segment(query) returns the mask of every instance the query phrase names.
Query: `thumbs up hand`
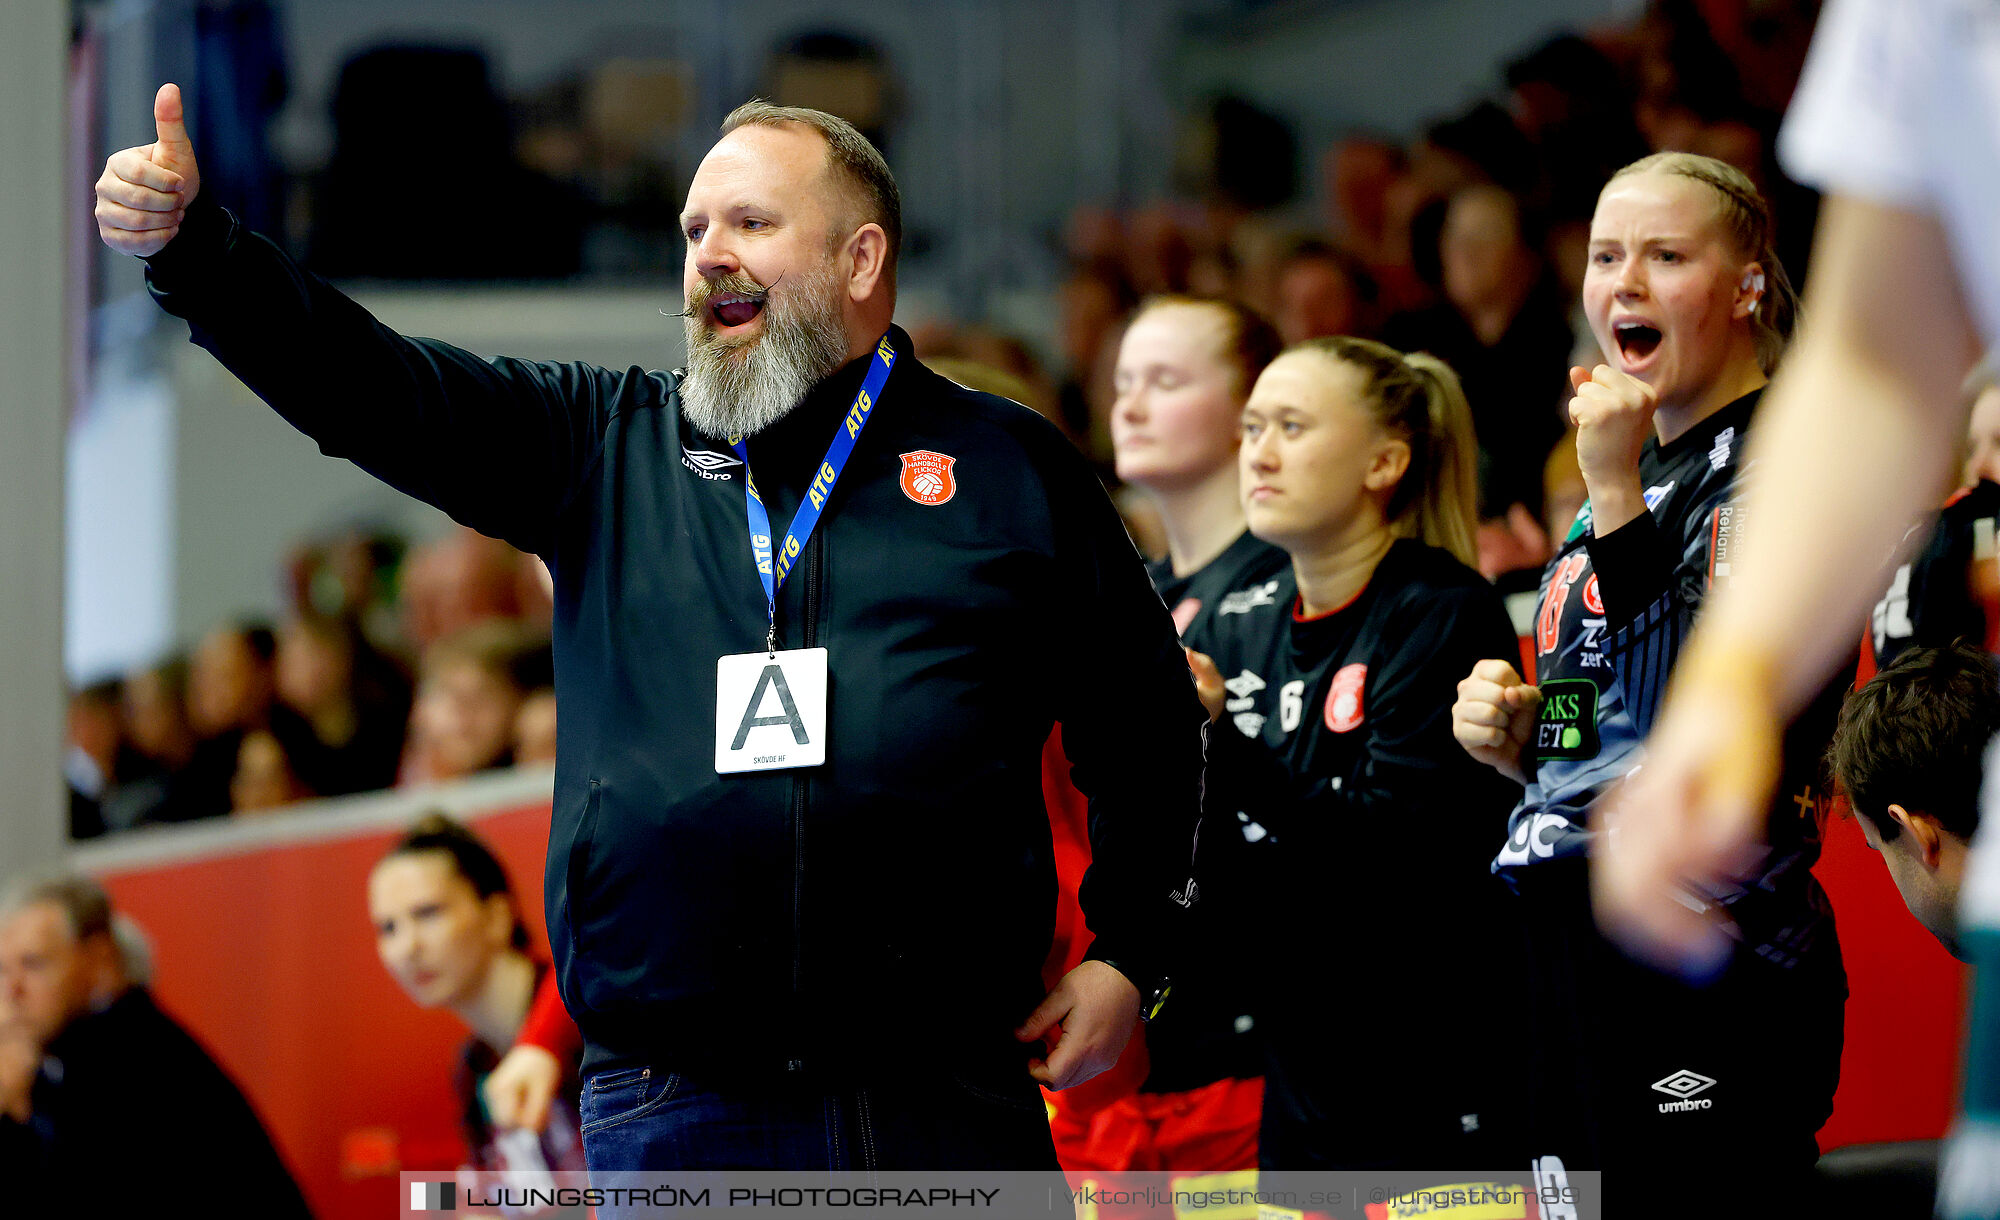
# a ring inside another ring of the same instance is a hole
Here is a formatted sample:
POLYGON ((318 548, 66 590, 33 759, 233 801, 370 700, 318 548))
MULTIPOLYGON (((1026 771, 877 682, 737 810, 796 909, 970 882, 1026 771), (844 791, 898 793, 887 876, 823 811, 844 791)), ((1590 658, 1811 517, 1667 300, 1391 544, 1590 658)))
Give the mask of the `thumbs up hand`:
POLYGON ((180 93, 176 84, 164 84, 155 97, 156 142, 120 150, 108 158, 104 172, 95 185, 95 212, 101 239, 114 250, 144 258, 158 252, 178 233, 187 206, 197 196, 200 180, 193 148, 188 138, 180 93))

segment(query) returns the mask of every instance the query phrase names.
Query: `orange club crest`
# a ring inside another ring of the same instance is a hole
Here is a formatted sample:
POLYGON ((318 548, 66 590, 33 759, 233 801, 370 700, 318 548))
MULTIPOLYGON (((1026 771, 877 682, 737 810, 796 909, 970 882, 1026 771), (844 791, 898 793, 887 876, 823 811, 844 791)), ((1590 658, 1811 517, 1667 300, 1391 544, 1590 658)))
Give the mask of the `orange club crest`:
POLYGON ((956 458, 927 449, 900 454, 902 465, 900 484, 905 495, 914 502, 928 506, 942 505, 952 499, 957 489, 953 470, 956 458))

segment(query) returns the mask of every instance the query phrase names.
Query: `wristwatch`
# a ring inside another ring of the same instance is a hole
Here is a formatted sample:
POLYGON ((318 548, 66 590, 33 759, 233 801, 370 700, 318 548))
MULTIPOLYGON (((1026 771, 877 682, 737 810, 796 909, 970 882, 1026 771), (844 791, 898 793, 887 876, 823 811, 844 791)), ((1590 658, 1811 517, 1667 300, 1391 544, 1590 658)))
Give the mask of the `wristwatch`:
POLYGON ((1166 1003, 1171 991, 1171 979, 1164 975, 1149 976, 1116 960, 1107 958, 1095 958, 1125 976, 1140 992, 1139 1019, 1148 1023, 1158 1015, 1166 1003))

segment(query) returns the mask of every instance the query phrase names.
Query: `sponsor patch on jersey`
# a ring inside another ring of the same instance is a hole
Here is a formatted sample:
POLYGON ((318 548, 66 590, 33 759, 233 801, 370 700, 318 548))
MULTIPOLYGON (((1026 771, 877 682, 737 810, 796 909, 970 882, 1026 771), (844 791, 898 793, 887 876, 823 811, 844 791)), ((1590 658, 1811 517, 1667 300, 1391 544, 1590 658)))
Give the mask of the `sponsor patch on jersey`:
POLYGON ((1662 500, 1674 490, 1677 485, 1677 480, 1672 480, 1665 484, 1646 489, 1643 494, 1643 500, 1649 512, 1654 510, 1662 500))
POLYGON ((957 489, 953 469, 956 461, 955 457, 928 450, 919 450, 900 455, 902 463, 900 485, 906 496, 914 502, 928 506, 942 505, 952 499, 957 489))
POLYGON ((1596 718, 1598 691, 1596 684, 1588 679, 1562 679, 1545 682, 1540 688, 1543 699, 1535 728, 1533 751, 1538 758, 1578 760, 1593 758, 1599 753, 1601 745, 1596 718))
POLYGON ((1341 668, 1334 674, 1324 711, 1325 723, 1330 730, 1337 733, 1349 732, 1361 725, 1365 717, 1363 698, 1367 669, 1366 663, 1354 663, 1341 668))
POLYGON ((1735 437, 1735 429, 1733 425, 1723 429, 1717 436, 1713 446, 1707 455, 1713 471, 1721 472, 1730 458, 1735 437))
POLYGON ((1583 593, 1583 600, 1585 608, 1591 613, 1597 615, 1603 615, 1605 611, 1599 586, 1598 576, 1593 572, 1586 584, 1583 593))
POLYGON ((1712 586, 1717 580, 1727 581, 1731 574, 1736 540, 1740 536, 1741 518, 1740 503, 1732 501, 1718 506, 1714 511, 1711 523, 1710 565, 1709 582, 1712 586))
POLYGON ((715 481, 727 481, 731 479, 731 468, 741 466, 741 461, 733 456, 709 450, 695 449, 683 446, 682 462, 684 466, 706 480, 715 481))
POLYGON ((1234 614, 1246 614, 1253 608, 1276 605, 1275 594, 1279 581, 1271 580, 1261 585, 1225 594, 1217 611, 1218 617, 1234 614))

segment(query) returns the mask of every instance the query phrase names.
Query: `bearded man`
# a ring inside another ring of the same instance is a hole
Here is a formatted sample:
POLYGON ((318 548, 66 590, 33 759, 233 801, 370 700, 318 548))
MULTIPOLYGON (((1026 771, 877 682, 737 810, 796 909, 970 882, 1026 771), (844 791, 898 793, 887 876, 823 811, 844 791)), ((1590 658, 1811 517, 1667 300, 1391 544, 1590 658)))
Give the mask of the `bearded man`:
POLYGON ((1081 457, 1027 408, 955 385, 919 365, 893 318, 901 200, 882 156, 844 120, 753 102, 733 112, 692 180, 683 217, 688 368, 675 374, 477 357, 441 342, 397 336, 202 195, 176 87, 155 99, 157 142, 113 154, 97 187, 100 234, 111 247, 147 258, 150 290, 221 363, 328 452, 546 560, 554 578, 559 757, 544 898, 564 1000, 586 1039, 585 1145, 593 1171, 710 1168, 1053 1169, 1038 1083, 1077 1084, 1115 1061, 1141 1008, 1163 994, 1176 915, 1196 892, 1189 883, 1203 718, 1167 617, 1114 513, 1081 457), (1094 864, 1082 887, 1094 953, 1044 997, 1038 974, 1054 921, 1054 876, 1037 760, 1055 720, 1092 809, 1094 864))

